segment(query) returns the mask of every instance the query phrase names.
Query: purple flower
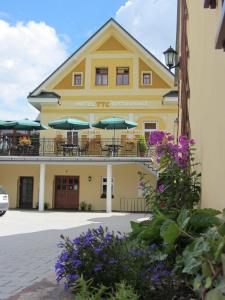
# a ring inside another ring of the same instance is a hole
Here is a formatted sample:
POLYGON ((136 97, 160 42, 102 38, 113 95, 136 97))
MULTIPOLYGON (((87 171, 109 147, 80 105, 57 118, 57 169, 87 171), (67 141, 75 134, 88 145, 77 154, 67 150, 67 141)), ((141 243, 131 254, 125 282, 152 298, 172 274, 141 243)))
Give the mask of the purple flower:
POLYGON ((76 281, 79 277, 79 275, 77 274, 72 274, 68 275, 68 280, 71 281, 76 281))
POLYGON ((114 264, 118 262, 116 259, 110 259, 109 262, 109 264, 114 264))
POLYGON ((95 272, 102 270, 102 266, 104 265, 101 264, 97 264, 93 270, 95 272))
POLYGON ((102 250, 103 249, 99 247, 98 249, 98 247, 94 249, 94 252, 97 254, 101 252, 102 250))
POLYGON ((72 265, 75 269, 76 268, 82 264, 80 260, 78 259, 76 259, 72 261, 72 265))
POLYGON ((166 134, 164 131, 154 131, 152 132, 151 132, 148 143, 150 144, 148 145, 156 145, 162 143, 164 138, 165 138, 166 134))
POLYGON ((68 253, 69 252, 64 251, 61 255, 60 260, 61 258, 62 263, 63 262, 67 261, 69 256, 68 253))
POLYGON ((163 193, 165 189, 165 185, 164 184, 160 184, 162 185, 159 185, 158 190, 159 193, 163 193))
POLYGON ((105 238, 106 241, 109 241, 111 238, 111 234, 107 232, 105 238))

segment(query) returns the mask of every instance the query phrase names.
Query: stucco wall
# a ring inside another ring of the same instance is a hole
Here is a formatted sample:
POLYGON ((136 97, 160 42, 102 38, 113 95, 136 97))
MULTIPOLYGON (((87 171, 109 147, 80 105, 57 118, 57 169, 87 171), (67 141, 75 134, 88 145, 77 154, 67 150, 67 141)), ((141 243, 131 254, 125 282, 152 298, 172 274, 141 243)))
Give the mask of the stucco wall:
POLYGON ((203 9, 203 1, 199 1, 187 0, 188 10, 188 41, 190 54, 189 63, 190 97, 190 115, 191 131, 192 137, 197 141, 197 160, 201 162, 202 178, 202 207, 215 207, 221 209, 225 207, 225 192, 224 188, 225 178, 225 87, 225 55, 223 51, 215 49, 215 40, 220 18, 220 10, 221 4, 219 3, 217 9, 203 9))
MULTIPOLYGON (((54 207, 54 184, 55 176, 80 176, 80 187, 79 202, 84 201, 91 204, 94 210, 104 210, 106 206, 106 199, 101 199, 101 177, 106 177, 106 165, 93 166, 85 165, 64 165, 62 166, 46 165, 45 190, 45 202, 47 202, 50 208, 54 207), (92 177, 91 183, 88 180, 88 176, 92 177)), ((18 207, 18 186, 19 176, 34 176, 33 208, 38 201, 39 179, 39 165, 18 165, 14 166, 10 165, 0 165, 0 182, 8 192, 10 200, 10 207, 14 208, 18 207)), ((120 210, 120 197, 133 198, 138 198, 138 192, 139 178, 138 171, 143 171, 142 167, 137 165, 113 165, 112 169, 114 181, 114 198, 112 201, 112 210, 120 210)), ((155 177, 148 175, 153 185, 155 182, 155 177)))

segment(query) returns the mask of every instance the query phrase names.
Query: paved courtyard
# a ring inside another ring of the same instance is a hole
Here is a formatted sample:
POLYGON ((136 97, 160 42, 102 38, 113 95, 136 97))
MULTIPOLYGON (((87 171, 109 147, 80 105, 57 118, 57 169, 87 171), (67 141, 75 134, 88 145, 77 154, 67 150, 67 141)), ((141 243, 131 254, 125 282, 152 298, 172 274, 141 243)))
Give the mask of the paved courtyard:
MULTIPOLYGON (((12 210, 7 212, 4 216, 0 218, 0 256, 1 262, 0 271, 0 299, 23 299, 16 297, 11 297, 25 288, 34 285, 38 282, 43 281, 47 277, 54 272, 54 265, 57 257, 60 251, 57 247, 61 234, 67 235, 71 237, 74 237, 91 227, 96 227, 100 225, 105 226, 112 230, 118 230, 125 232, 130 231, 130 221, 143 218, 146 215, 141 214, 111 213, 112 214, 100 213, 64 212, 47 211, 42 213, 35 211, 16 211, 12 210)), ((44 297, 36 298, 37 299, 44 299, 44 297)))

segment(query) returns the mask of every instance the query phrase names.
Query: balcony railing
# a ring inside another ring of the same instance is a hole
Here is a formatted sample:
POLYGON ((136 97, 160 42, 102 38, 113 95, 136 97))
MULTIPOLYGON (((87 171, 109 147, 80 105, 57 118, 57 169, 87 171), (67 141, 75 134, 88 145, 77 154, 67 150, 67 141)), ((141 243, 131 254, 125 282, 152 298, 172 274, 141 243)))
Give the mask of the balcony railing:
POLYGON ((17 138, 10 137, 6 137, 1 139, 0 144, 0 156, 61 156, 96 156, 105 157, 109 156, 119 157, 123 156, 128 157, 133 157, 150 156, 150 148, 143 152, 140 146, 140 139, 116 139, 112 138, 108 139, 95 138, 89 139, 78 139, 75 141, 70 139, 44 138, 31 138, 27 140, 22 141, 17 138))

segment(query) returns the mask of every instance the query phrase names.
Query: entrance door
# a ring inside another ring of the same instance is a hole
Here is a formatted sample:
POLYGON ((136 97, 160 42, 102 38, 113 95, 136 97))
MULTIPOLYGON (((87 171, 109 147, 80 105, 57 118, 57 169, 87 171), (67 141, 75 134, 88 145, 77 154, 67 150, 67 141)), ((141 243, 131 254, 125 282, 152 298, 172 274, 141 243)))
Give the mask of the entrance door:
POLYGON ((66 209, 78 209, 79 207, 79 177, 77 176, 56 176, 55 179, 55 208, 66 209))
POLYGON ((22 208, 32 208, 33 206, 33 177, 20 177, 19 194, 19 207, 22 208))

